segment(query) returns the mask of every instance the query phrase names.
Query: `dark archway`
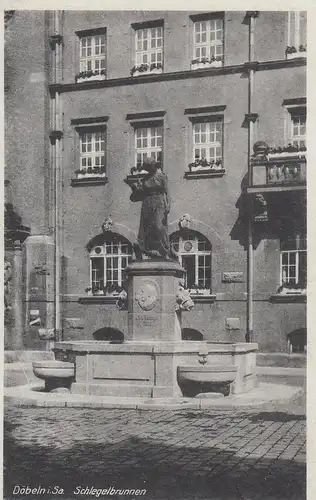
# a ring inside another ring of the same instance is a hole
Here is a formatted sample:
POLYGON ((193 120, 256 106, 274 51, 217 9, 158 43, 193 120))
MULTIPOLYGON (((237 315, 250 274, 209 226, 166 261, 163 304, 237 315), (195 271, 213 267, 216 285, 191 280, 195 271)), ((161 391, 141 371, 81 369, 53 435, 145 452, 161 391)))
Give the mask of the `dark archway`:
POLYGON ((305 328, 300 328, 292 331, 287 335, 288 347, 290 353, 302 353, 306 352, 307 340, 307 329, 305 328))
POLYGON ((197 330, 190 328, 183 328, 182 331, 182 338, 183 340, 200 341, 204 340, 203 334, 197 330))
POLYGON ((117 329, 109 327, 105 327, 98 330, 93 333, 93 338, 98 341, 108 341, 112 343, 123 343, 124 341, 124 334, 120 331, 117 329))

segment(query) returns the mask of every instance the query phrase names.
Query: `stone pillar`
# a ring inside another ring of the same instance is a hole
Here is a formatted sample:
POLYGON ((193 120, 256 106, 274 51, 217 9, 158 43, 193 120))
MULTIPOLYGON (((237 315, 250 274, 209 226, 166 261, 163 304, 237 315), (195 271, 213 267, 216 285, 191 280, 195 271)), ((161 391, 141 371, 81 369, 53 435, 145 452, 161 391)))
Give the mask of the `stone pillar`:
POLYGON ((6 300, 7 304, 5 306, 5 334, 4 343, 5 349, 12 350, 23 350, 23 313, 22 296, 23 292, 22 285, 22 251, 21 242, 18 240, 7 240, 5 243, 5 265, 7 267, 10 277, 5 287, 6 300))
POLYGON ((12 350, 19 350, 23 348, 23 319, 22 296, 22 247, 20 241, 16 240, 14 243, 13 254, 13 263, 12 286, 12 296, 14 307, 15 313, 15 317, 12 342, 12 350))
POLYGON ((128 336, 126 340, 141 341, 171 341, 175 342, 181 340, 181 329, 180 314, 176 312, 176 296, 179 289, 179 283, 184 274, 184 271, 178 262, 152 259, 133 262, 126 270, 128 278, 128 336))
POLYGON ((36 349, 47 350, 52 347, 52 342, 54 334, 54 242, 52 237, 45 235, 36 235, 28 237, 25 243, 24 255, 26 290, 26 321, 25 325, 26 337, 26 347, 36 349))

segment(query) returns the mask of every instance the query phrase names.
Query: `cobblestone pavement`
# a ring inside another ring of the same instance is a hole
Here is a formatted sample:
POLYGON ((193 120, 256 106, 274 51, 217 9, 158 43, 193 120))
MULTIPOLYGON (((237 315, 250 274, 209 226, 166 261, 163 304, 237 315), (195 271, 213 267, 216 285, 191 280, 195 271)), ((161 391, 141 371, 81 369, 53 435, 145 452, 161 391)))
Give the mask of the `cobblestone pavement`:
MULTIPOLYGON (((303 411, 290 411, 286 408, 253 410, 197 411, 154 411, 54 408, 36 408, 18 407, 11 404, 5 410, 5 498, 50 499, 96 498, 96 492, 75 495, 76 487, 91 487, 103 489, 146 489, 145 499, 200 500, 305 500, 305 417, 303 411), (60 495, 41 494, 13 495, 13 490, 16 485, 35 487, 41 486, 47 489, 56 486, 60 495)), ((104 493, 100 498, 134 499, 140 496, 120 494, 116 491, 114 495, 104 493)))

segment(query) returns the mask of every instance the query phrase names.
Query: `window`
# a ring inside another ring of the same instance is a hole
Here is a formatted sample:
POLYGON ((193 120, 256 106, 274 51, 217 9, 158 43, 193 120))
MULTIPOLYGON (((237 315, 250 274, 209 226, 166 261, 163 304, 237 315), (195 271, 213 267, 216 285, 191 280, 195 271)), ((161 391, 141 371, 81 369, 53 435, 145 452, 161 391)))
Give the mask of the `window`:
POLYGON ((83 130, 79 132, 80 144, 80 168, 77 173, 80 175, 96 176, 105 175, 105 129, 96 129, 94 130, 83 130))
POLYGON ((152 21, 141 25, 138 23, 133 25, 135 32, 135 66, 133 67, 131 72, 132 76, 138 76, 145 73, 161 73, 163 68, 163 21, 152 21))
POLYGON ((204 160, 210 163, 215 163, 222 160, 222 130, 223 126, 221 120, 214 120, 216 121, 198 122, 193 124, 193 161, 204 160))
POLYGON ((105 288, 109 292, 114 291, 117 286, 121 287, 123 284, 123 271, 131 260, 132 256, 132 248, 129 242, 124 238, 120 236, 112 236, 106 237, 103 243, 92 248, 90 252, 90 282, 93 295, 99 292, 103 292, 105 288))
POLYGON ((304 11, 289 11, 288 14, 288 22, 287 45, 286 52, 287 58, 299 57, 305 55, 306 49, 306 43, 307 21, 307 13, 304 11))
POLYGON ((93 71, 98 74, 100 74, 102 69, 105 69, 105 35, 99 35, 80 37, 80 71, 93 71))
POLYGON ((306 113, 301 112, 301 114, 292 114, 291 119, 291 141, 293 145, 298 147, 299 148, 305 147, 306 133, 306 113))
POLYGON ((185 286, 193 292, 210 293, 211 285, 211 244, 202 234, 192 231, 185 231, 180 233, 175 233, 170 239, 173 250, 178 254, 179 262, 186 271, 185 280, 185 286))
POLYGON ((291 144, 298 150, 302 152, 306 151, 306 116, 307 112, 306 105, 306 97, 300 97, 298 98, 286 99, 283 101, 285 121, 285 144, 287 145, 291 144))
POLYGON ((106 67, 106 32, 105 28, 99 28, 99 29, 77 32, 77 36, 79 37, 79 72, 76 76, 76 82, 79 83, 89 80, 101 80, 105 79, 106 67))
POLYGON ((192 69, 199 68, 205 66, 221 66, 223 63, 223 20, 220 16, 219 18, 199 19, 194 22, 193 31, 193 52, 192 69))
POLYGON ((139 127, 135 128, 135 165, 139 171, 146 158, 150 157, 155 159, 159 162, 162 162, 163 138, 163 126, 152 126, 148 127, 139 127))
POLYGON ((163 27, 154 27, 152 28, 144 29, 140 29, 136 30, 136 65, 158 63, 162 64, 163 48, 163 27))
POLYGON ((296 285, 302 289, 306 288, 307 261, 306 238, 298 234, 281 239, 280 246, 281 250, 280 275, 280 285, 296 285))

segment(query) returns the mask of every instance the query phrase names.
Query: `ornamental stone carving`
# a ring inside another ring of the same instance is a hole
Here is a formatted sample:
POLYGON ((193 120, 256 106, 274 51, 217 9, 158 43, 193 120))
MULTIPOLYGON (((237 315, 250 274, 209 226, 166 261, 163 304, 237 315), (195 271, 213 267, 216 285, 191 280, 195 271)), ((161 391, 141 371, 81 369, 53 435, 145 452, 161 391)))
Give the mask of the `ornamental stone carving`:
POLYGON ((189 291, 185 289, 181 284, 178 291, 176 295, 176 310, 180 310, 189 311, 193 308, 194 304, 194 303, 190 295, 189 291))
POLYGON ((180 216, 179 223, 180 228, 184 229, 188 229, 190 227, 191 223, 191 216, 188 214, 183 214, 180 216))
POLYGON ((141 285, 140 285, 136 294, 135 298, 141 308, 146 311, 152 310, 155 306, 157 302, 159 293, 157 287, 155 283, 150 281, 146 281, 141 285))
POLYGON ((102 231, 104 232, 111 231, 113 227, 113 219, 112 221, 111 217, 107 217, 109 218, 106 218, 102 225, 102 231))

